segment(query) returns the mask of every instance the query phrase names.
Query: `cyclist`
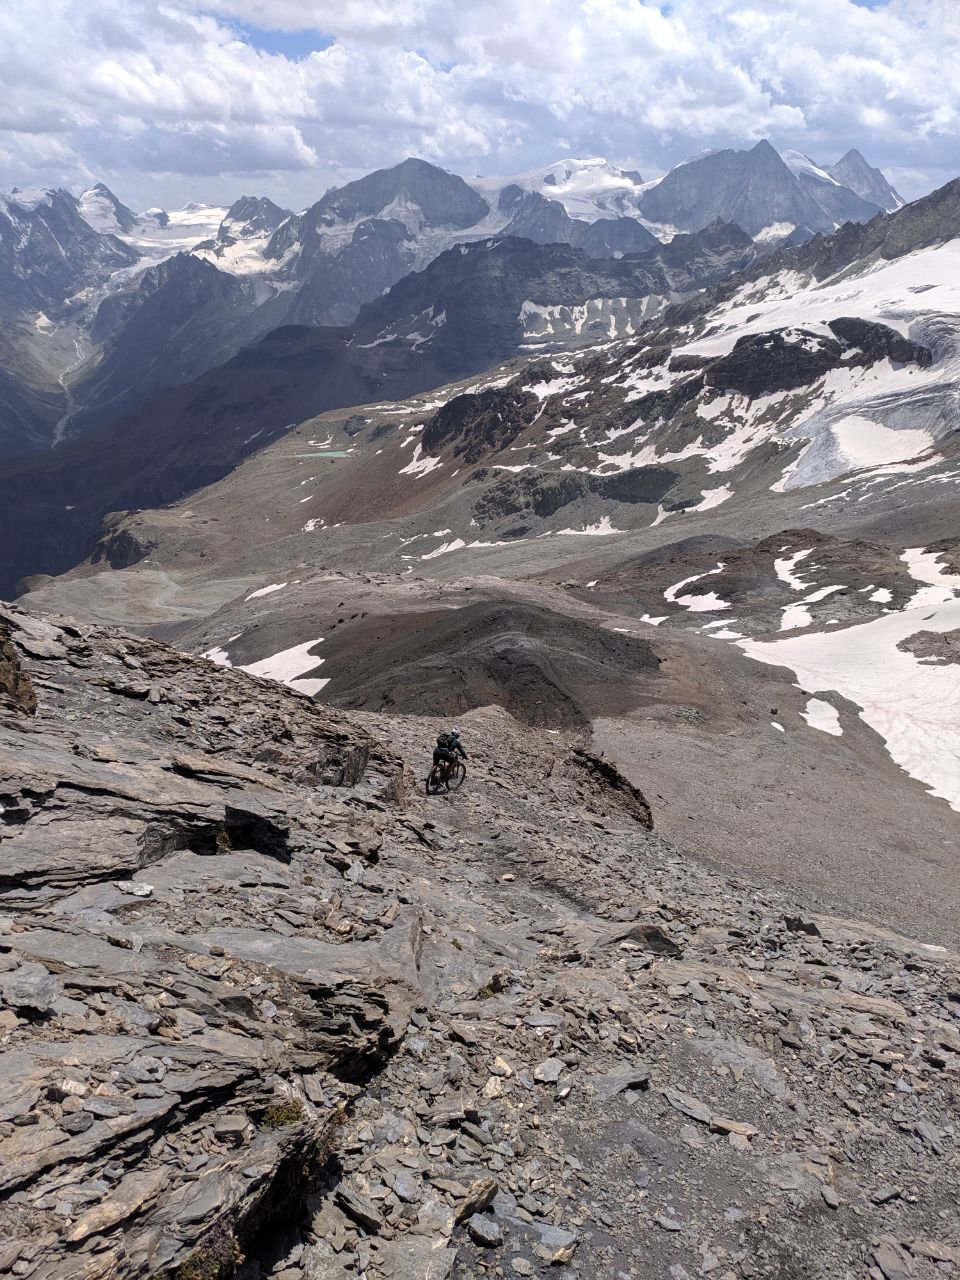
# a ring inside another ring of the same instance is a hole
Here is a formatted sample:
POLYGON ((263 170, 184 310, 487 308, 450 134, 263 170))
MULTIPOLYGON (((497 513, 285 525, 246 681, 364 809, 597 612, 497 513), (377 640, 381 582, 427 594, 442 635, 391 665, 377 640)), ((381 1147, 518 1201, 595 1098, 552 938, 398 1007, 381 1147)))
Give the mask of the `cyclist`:
POLYGON ((455 727, 438 735, 436 746, 433 753, 433 765, 442 764, 446 775, 450 775, 458 753, 463 759, 469 758, 460 738, 460 729, 455 727))

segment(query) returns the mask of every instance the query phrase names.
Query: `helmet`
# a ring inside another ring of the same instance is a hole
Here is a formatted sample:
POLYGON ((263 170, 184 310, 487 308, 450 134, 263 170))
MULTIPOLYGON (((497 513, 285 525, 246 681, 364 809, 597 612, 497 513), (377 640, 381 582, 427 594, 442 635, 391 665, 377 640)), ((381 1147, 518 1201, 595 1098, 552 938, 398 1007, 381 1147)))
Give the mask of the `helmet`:
POLYGON ((453 737, 460 737, 460 729, 455 726, 451 729, 451 733, 453 737))

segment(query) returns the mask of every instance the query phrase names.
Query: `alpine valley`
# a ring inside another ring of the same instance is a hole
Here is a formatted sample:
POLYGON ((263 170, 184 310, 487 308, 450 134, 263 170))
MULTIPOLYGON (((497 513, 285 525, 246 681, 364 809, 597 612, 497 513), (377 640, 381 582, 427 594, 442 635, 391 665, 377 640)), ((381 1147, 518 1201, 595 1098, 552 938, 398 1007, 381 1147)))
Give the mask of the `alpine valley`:
POLYGON ((960 520, 960 178, 909 204, 855 149, 830 166, 763 143, 699 156, 654 181, 601 160, 564 160, 523 176, 463 179, 415 158, 347 184, 297 214, 253 195, 229 207, 133 213, 110 190, 14 192, 0 204, 0 609, 0 1276, 388 1280, 574 1275, 586 1280, 935 1280, 960 1268, 960 520), (423 794, 436 732, 457 722, 470 755, 462 789, 423 794))

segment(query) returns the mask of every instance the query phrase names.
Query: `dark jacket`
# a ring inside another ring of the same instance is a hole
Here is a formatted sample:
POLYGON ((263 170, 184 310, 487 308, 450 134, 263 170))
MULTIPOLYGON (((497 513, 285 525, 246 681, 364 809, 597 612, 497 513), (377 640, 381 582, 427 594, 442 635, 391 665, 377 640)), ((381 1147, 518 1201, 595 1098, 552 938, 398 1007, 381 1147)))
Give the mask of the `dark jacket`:
POLYGON ((433 754, 434 762, 442 761, 453 761, 457 753, 463 758, 467 760, 468 756, 459 738, 452 735, 447 735, 449 739, 449 745, 445 747, 440 746, 439 740, 433 754))

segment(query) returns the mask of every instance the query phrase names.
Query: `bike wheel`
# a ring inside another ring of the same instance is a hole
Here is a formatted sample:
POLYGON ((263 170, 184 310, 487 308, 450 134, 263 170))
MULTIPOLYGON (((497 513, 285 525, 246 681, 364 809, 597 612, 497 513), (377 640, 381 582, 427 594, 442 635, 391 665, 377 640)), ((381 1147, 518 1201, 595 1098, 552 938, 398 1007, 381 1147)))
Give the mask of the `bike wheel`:
POLYGON ((455 790, 460 787, 465 778, 466 772, 465 767, 462 762, 457 761, 450 773, 447 779, 447 790, 455 790))
POLYGON ((443 784, 443 780, 442 771, 439 766, 434 766, 430 771, 426 780, 426 793, 428 796, 438 792, 443 784))

